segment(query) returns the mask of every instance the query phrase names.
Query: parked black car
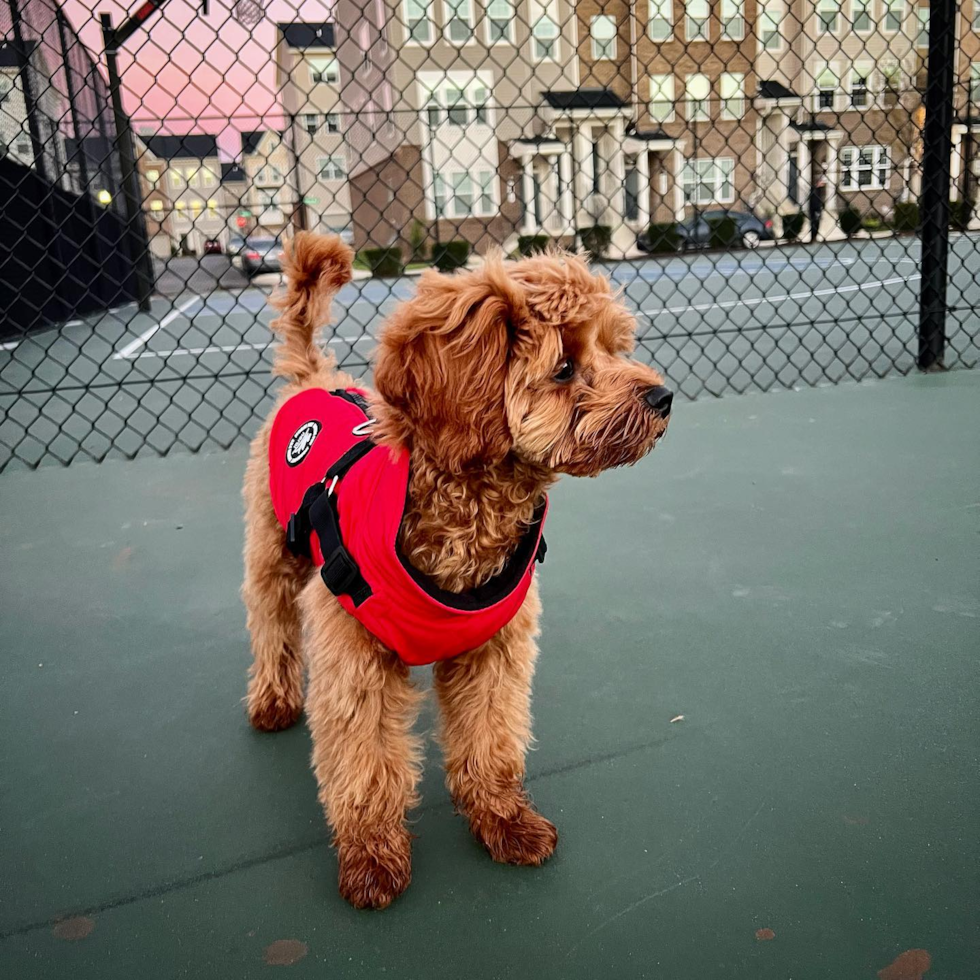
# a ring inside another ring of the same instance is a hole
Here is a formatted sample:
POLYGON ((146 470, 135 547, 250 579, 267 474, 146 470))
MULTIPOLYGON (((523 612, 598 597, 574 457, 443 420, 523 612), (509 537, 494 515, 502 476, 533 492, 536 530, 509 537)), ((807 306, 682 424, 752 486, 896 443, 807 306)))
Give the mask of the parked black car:
POLYGON ((240 251, 243 273, 250 278, 258 274, 273 272, 277 273, 281 271, 279 256, 282 246, 278 240, 271 238, 248 238, 240 251))
MULTIPOLYGON (((715 210, 701 212, 695 216, 674 226, 678 249, 706 248, 711 244, 712 224, 728 217, 735 222, 736 236, 735 244, 748 248, 756 248, 761 241, 769 241, 774 239, 772 219, 762 219, 751 213, 731 210, 715 210)), ((638 236, 637 245, 642 251, 650 251, 650 235, 648 230, 638 236)))

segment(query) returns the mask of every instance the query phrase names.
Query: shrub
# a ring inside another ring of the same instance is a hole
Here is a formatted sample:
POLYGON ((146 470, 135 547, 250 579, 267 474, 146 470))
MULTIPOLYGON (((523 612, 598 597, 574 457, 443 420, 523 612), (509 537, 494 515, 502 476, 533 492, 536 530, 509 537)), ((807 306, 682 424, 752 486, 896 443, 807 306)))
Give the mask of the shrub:
POLYGON ((961 198, 956 200, 949 200, 949 221, 950 227, 961 230, 965 230, 968 224, 971 210, 969 203, 961 198))
POLYGON ((364 263, 375 277, 390 277, 403 275, 404 270, 401 249, 396 245, 385 248, 366 248, 360 251, 357 257, 364 263))
POLYGON ((913 232, 918 229, 920 220, 918 203, 914 202, 899 202, 895 205, 892 217, 892 226, 896 232, 913 232))
POLYGON ((449 272, 466 266, 470 250, 470 243, 460 240, 455 240, 450 242, 434 244, 432 250, 432 262, 441 272, 449 272))
POLYGON ((522 235, 518 237, 518 250, 521 255, 526 257, 536 253, 545 251, 550 241, 549 237, 545 235, 522 235))
POLYGON ((862 218, 860 212, 854 207, 847 205, 839 212, 838 219, 841 230, 849 237, 853 236, 862 226, 862 218))
POLYGON ((710 232, 710 246, 714 248, 730 248, 738 242, 740 237, 735 220, 729 217, 711 219, 708 221, 710 232))
POLYGON ((648 233, 649 246, 648 251, 655 254, 677 251, 679 241, 676 222, 666 222, 664 223, 651 223, 648 233))
POLYGON ((612 228, 607 225, 596 224, 590 227, 579 229, 581 243, 593 260, 600 260, 606 256, 612 239, 612 228))
POLYGON ((426 257, 426 227, 417 219, 412 222, 409 232, 408 238, 410 249, 409 262, 425 261, 426 257))
POLYGON ((864 229, 870 231, 878 231, 886 226, 885 220, 876 212, 869 212, 863 216, 861 224, 864 229))
POLYGON ((802 210, 794 213, 782 216, 782 234, 785 239, 789 241, 795 241, 799 239, 803 228, 806 216, 802 210))

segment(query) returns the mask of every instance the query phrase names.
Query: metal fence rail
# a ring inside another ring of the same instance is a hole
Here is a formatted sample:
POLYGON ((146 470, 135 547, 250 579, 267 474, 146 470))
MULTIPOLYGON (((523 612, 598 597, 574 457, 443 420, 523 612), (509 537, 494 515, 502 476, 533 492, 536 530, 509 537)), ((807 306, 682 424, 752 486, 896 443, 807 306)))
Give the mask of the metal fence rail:
POLYGON ((424 268, 475 265, 491 247, 519 256, 552 243, 589 252, 637 312, 640 348, 688 398, 975 365, 980 351, 980 218, 976 208, 980 125, 980 4, 911 0, 342 0, 209 0, 198 12, 150 0, 119 24, 91 12, 89 0, 0 0, 0 468, 231 445, 252 434, 272 399, 268 294, 278 283, 276 244, 299 227, 340 234, 356 248, 356 279, 339 295, 329 342, 349 369, 364 372, 379 325, 424 268))

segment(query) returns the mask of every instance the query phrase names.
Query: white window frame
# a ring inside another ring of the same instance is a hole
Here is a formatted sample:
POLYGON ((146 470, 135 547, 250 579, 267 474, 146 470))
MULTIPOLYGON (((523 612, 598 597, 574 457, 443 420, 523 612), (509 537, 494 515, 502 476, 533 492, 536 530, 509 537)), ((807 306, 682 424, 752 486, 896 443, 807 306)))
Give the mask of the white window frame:
MULTIPOLYGON (((883 0, 883 7, 881 25, 881 29, 883 33, 894 34, 901 31, 906 17, 906 0, 883 0), (890 19, 897 17, 897 26, 890 26, 890 19)), ((975 0, 975 7, 980 10, 980 4, 975 0)))
MULTIPOLYGON (((968 96, 969 104, 975 109, 980 107, 980 61, 971 62, 970 69, 970 77, 968 91, 968 96)), ((975 0, 976 4, 980 5, 980 0, 975 0)))
POLYGON ((873 62, 860 62, 853 65, 849 71, 847 93, 848 109, 863 111, 871 107, 873 102, 871 91, 872 84, 873 62), (864 101, 860 104, 855 101, 856 84, 859 79, 863 79, 864 83, 863 87, 864 101))
POLYGON ((649 0, 649 10, 647 32, 650 39, 661 43, 670 39, 673 34, 673 0, 649 0), (665 29, 666 33, 661 34, 661 29, 665 29))
POLYGON ((836 0, 817 0, 816 11, 816 36, 835 35, 840 31, 841 11, 841 4, 836 0), (826 18, 833 17, 832 26, 827 26, 826 18))
POLYGON ((434 33, 433 4, 435 0, 403 0, 402 14, 404 19, 405 35, 405 45, 425 47, 432 44, 434 33), (426 26, 425 38, 413 38, 413 24, 422 24, 423 22, 426 26), (421 8, 422 16, 413 18, 411 14, 413 5, 417 8, 421 8))
POLYGON ((561 30, 557 15, 557 0, 530 0, 529 10, 531 14, 530 37, 532 60, 536 62, 560 60, 561 30), (542 27, 546 29, 549 33, 541 34, 542 27), (548 44, 548 51, 540 46, 548 44), (550 33, 552 27, 555 34, 550 33))
POLYGON ((855 33, 865 35, 874 32, 875 28, 875 23, 873 14, 874 0, 851 0, 850 19, 850 24, 855 33), (867 23, 865 27, 861 28, 857 27, 857 21, 859 16, 866 17, 867 23))
POLYGON ((326 84, 335 85, 339 84, 339 63, 333 54, 309 56, 308 61, 311 85, 326 84))
POLYGON ((826 62, 819 65, 814 73, 814 83, 813 108, 815 112, 827 112, 836 111, 839 105, 842 78, 835 63, 826 62), (834 80, 834 89, 822 88, 821 83, 825 76, 832 76, 834 80), (831 105, 825 106, 821 104, 821 94, 829 91, 831 92, 831 105))
POLYGON ((590 18, 590 26, 591 52, 593 61, 610 60, 615 60, 617 56, 617 49, 618 31, 615 16, 607 14, 599 14, 590 18), (597 37, 596 32, 597 27, 607 27, 611 25, 612 33, 610 37, 597 37))
POLYGON ((688 43, 699 41, 710 41, 710 0, 685 0, 685 39, 688 43), (695 16, 690 12, 694 8, 700 13, 704 16, 695 16))
POLYGON ((650 94, 649 105, 650 118, 657 123, 666 123, 673 122, 675 118, 675 76, 670 74, 649 75, 650 94), (667 105, 666 115, 659 116, 653 106, 657 105, 667 105))
POLYGON ((980 0, 974 0, 973 9, 972 30, 975 32, 980 33, 980 0))
POLYGON ((711 113, 710 108, 711 94, 711 84, 709 76, 703 73, 692 73, 685 77, 685 117, 688 122, 705 122, 710 121, 711 113), (691 83, 695 80, 703 80, 707 85, 707 94, 700 98, 693 97, 691 93, 691 83))
POLYGON ((721 24, 721 40, 741 41, 745 38, 745 0, 721 0, 720 10, 721 24), (737 30, 732 28, 737 26, 737 30))
POLYGON ((475 8, 476 0, 443 0, 443 35, 446 41, 453 46, 460 47, 474 43, 476 39, 476 27, 475 8), (456 23, 462 23, 467 25, 469 30, 466 37, 462 39, 454 39, 451 35, 452 26, 456 23), (464 6, 467 8, 468 20, 458 16, 460 8, 464 6))
POLYGON ((474 77, 471 72, 450 72, 440 76, 434 87, 430 88, 420 80, 420 98, 427 127, 432 131, 444 125, 449 125, 459 129, 475 126, 493 127, 495 123, 492 93, 488 72, 474 77))
POLYGON ((878 74, 880 81, 880 103, 884 106, 887 93, 895 93, 900 95, 905 86, 904 70, 901 61, 897 58, 882 58, 878 64, 878 74), (889 85, 890 78, 894 84, 889 85))
POLYGON ((720 118, 724 120, 739 120, 745 115, 746 96, 745 73, 723 72, 720 77, 721 110, 720 118), (726 88, 730 85, 735 87, 733 93, 726 96, 726 88))
POLYGON ((840 147, 839 155, 840 177, 838 187, 840 191, 848 193, 853 192, 884 190, 888 188, 891 176, 891 156, 889 147, 878 145, 840 147), (862 173, 869 173, 872 179, 866 184, 861 183, 862 173), (869 150, 873 158, 866 163, 860 158, 869 150))
POLYGON ((316 169, 317 179, 324 182, 329 181, 345 180, 347 176, 346 161, 342 154, 330 154, 316 157, 316 169), (323 172, 328 168, 330 169, 330 173, 323 172), (336 174, 339 169, 339 175, 336 174))
POLYGON ((734 203, 735 197, 734 175, 735 161, 733 157, 708 157, 685 161, 681 177, 683 195, 685 204, 696 205, 727 204, 734 203), (708 194, 701 193, 708 188, 708 194), (723 193, 727 185, 728 191, 723 193))
POLYGON ((759 7, 758 22, 759 50, 772 51, 782 51, 784 44, 784 39, 782 33, 782 26, 785 16, 785 0, 763 0, 759 7), (771 39, 775 37, 775 44, 771 39))
POLYGON ((323 114, 323 127, 326 132, 332 134, 339 133, 341 128, 341 117, 339 113, 335 112, 328 112, 323 114))
POLYGON ((433 177, 431 198, 427 193, 427 205, 431 206, 434 217, 447 219, 486 218, 495 216, 499 210, 499 197, 496 172, 487 165, 476 171, 457 167, 451 169, 442 167, 433 177), (463 193, 463 186, 468 182, 468 189, 463 193), (468 200, 468 204, 462 207, 461 202, 468 200))
POLYGON ((514 0, 487 0, 485 17, 486 23, 486 39, 488 45, 505 44, 514 44, 514 31, 515 13, 514 0), (499 14, 507 10, 506 21, 506 30, 503 36, 495 37, 493 33, 494 25, 502 22, 506 19, 499 14), (493 11, 497 8, 496 17, 493 11))
POLYGON ((916 32, 914 45, 918 50, 928 49, 929 43, 928 37, 929 33, 929 28, 930 8, 921 6, 916 6, 916 32))
POLYGON ((312 136, 316 134, 320 127, 320 113, 312 112, 314 113, 303 113, 303 129, 306 134, 312 136))

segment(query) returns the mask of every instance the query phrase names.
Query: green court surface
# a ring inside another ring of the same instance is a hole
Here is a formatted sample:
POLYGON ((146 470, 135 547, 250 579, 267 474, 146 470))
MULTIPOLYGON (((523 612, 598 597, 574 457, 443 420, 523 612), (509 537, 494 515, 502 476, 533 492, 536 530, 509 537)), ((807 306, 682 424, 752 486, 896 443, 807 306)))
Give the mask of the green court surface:
POLYGON ((661 978, 699 980, 876 980, 926 973, 926 980, 975 980, 980 960, 977 680, 980 657, 980 372, 965 372, 679 404, 668 438, 648 461, 593 481, 564 481, 552 495, 548 559, 540 574, 545 608, 535 699, 537 750, 529 757, 529 788, 562 833, 557 855, 541 870, 495 866, 473 841, 446 796, 436 749, 430 746, 409 891, 384 913, 355 912, 336 894, 336 869, 310 773, 305 729, 262 737, 248 728, 240 704, 249 655, 239 595, 243 451, 8 473, 0 479, 0 620, 0 745, 0 974, 4 980, 299 977, 322 978, 661 978))

